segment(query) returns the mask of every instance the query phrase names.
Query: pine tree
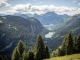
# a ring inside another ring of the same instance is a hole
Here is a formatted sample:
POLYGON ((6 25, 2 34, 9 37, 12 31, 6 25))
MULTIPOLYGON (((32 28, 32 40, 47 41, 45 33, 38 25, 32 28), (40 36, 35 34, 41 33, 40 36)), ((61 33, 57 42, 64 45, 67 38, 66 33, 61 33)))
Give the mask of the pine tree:
POLYGON ((32 51, 28 51, 28 60, 34 60, 34 53, 32 51))
POLYGON ((20 55, 21 58, 22 56, 22 54, 24 51, 25 50, 24 43, 20 40, 17 46, 17 50, 20 55))
POLYGON ((49 51, 48 47, 46 45, 45 47, 45 58, 50 58, 49 51))
POLYGON ((22 53, 22 57, 23 59, 21 60, 28 60, 27 53, 24 49, 23 55, 22 53))
POLYGON ((19 52, 18 54, 17 48, 15 48, 12 55, 12 60, 19 60, 20 56, 19 58, 19 52))
POLYGON ((43 41, 43 40, 40 34, 39 33, 35 46, 35 50, 34 48, 36 56, 36 60, 41 60, 45 58, 45 52, 44 54, 45 50, 45 47, 43 41))
POLYGON ((72 53, 77 53, 77 47, 76 49, 77 41, 77 36, 74 36, 73 41, 73 50, 74 52, 72 53))
POLYGON ((80 33, 77 38, 77 42, 76 47, 77 53, 80 53, 80 33))
POLYGON ((20 40, 18 44, 17 43, 17 47, 15 47, 15 48, 12 55, 12 60, 23 60, 23 53, 25 50, 24 43, 20 40))
POLYGON ((66 44, 65 48, 66 46, 66 55, 69 55, 73 53, 73 41, 72 36, 70 31, 67 36, 67 39, 65 44, 66 44))

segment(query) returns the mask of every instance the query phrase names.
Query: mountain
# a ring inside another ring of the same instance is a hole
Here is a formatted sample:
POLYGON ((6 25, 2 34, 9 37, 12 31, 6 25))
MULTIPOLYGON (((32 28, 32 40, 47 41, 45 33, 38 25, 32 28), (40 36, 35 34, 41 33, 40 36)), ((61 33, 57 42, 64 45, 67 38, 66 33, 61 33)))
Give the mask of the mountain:
POLYGON ((53 32, 55 32, 52 37, 50 41, 48 42, 51 44, 49 44, 51 48, 54 48, 59 46, 60 45, 61 45, 63 39, 66 34, 70 31, 72 31, 72 36, 77 35, 80 33, 80 14, 79 14, 72 16, 65 20, 61 23, 60 23, 53 27, 53 32))
POLYGON ((29 50, 27 49, 32 49, 36 40, 36 38, 39 33, 43 35, 45 35, 48 31, 49 30, 45 29, 39 21, 38 19, 32 17, 30 18, 25 19, 25 18, 18 16, 6 15, 8 16, 0 16, 0 55, 6 55, 11 56, 12 52, 14 48, 20 39, 21 40, 22 40, 26 43, 24 44, 28 47, 25 49, 29 50))
POLYGON ((24 18, 28 18, 30 17, 26 14, 24 14, 16 13, 12 15, 16 16, 20 16, 24 18))
POLYGON ((54 12, 47 12, 47 13, 40 15, 34 14, 33 18, 34 17, 37 18, 39 21, 40 19, 40 21, 43 25, 56 24, 64 20, 65 18, 66 20, 69 16, 65 14, 63 15, 59 15, 54 12))

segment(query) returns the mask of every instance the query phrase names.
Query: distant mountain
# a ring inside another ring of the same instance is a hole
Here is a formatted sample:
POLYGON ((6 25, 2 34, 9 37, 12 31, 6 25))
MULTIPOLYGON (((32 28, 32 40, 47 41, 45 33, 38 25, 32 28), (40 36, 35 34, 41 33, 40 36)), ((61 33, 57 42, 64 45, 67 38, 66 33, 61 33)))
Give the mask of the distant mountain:
POLYGON ((16 16, 20 16, 24 18, 28 18, 30 17, 26 14, 24 14, 16 13, 12 15, 16 16))
POLYGON ((54 12, 47 12, 47 13, 40 15, 34 14, 33 18, 34 17, 37 18, 39 21, 40 19, 40 21, 43 25, 54 24, 58 23, 64 20, 65 18, 66 20, 69 16, 65 14, 63 15, 59 15, 54 12))
POLYGON ((36 38, 39 33, 43 35, 45 35, 48 31, 48 30, 44 28, 42 24, 37 20, 39 19, 32 18, 34 17, 28 18, 26 19, 18 16, 14 16, 9 15, 5 16, 0 16, 0 54, 4 55, 3 54, 5 55, 6 53, 8 56, 12 56, 9 54, 11 54, 14 48, 19 40, 23 40, 24 41, 26 46, 27 46, 27 50, 30 49, 32 49, 36 40, 36 38))
POLYGON ((59 46, 60 45, 61 45, 63 39, 66 34, 70 31, 72 31, 72 35, 75 36, 73 35, 78 35, 80 32, 80 14, 76 14, 78 15, 75 15, 71 17, 70 17, 62 22, 63 23, 60 23, 54 26, 53 29, 55 33, 54 34, 49 42, 51 43, 49 44, 52 49, 54 46, 54 48, 59 46))

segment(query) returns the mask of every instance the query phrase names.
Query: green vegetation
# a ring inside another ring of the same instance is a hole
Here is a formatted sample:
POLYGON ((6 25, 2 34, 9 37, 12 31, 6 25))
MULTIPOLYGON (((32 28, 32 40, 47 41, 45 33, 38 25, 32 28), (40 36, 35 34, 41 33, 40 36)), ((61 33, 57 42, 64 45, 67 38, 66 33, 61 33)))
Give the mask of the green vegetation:
POLYGON ((51 57, 60 56, 69 55, 73 54, 80 53, 80 35, 74 37, 74 38, 73 40, 72 36, 70 31, 64 38, 64 39, 61 46, 56 49, 56 50, 52 52, 51 57))
POLYGON ((37 60, 41 60, 47 58, 49 58, 49 52, 48 47, 44 45, 43 40, 40 34, 39 34, 36 42, 34 50, 29 50, 27 54, 24 44, 21 40, 19 42, 15 48, 12 55, 12 60, 35 60, 33 59, 37 60))
POLYGON ((43 59, 46 60, 80 60, 80 54, 73 54, 71 55, 61 56, 48 59, 43 59))

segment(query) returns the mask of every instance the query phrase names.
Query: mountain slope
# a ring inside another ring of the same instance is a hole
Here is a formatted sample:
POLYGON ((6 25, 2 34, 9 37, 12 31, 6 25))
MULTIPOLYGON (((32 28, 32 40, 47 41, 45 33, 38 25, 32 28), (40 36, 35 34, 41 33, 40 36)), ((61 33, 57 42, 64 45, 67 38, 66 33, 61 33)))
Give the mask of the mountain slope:
POLYGON ((19 40, 23 40, 24 41, 26 46, 27 46, 27 50, 30 49, 32 49, 36 40, 37 35, 40 33, 41 34, 42 32, 44 36, 46 32, 47 34, 48 30, 46 30, 38 20, 34 18, 31 18, 25 19, 21 17, 17 16, 6 15, 8 16, 0 16, 0 54, 5 55, 6 55, 6 54, 10 56, 11 53, 19 40), (35 20, 33 22, 29 20, 32 20, 30 19, 35 20), (44 34, 44 29, 46 31, 44 34))
POLYGON ((80 32, 80 14, 76 14, 78 15, 75 15, 67 19, 63 22, 56 25, 54 29, 54 33, 55 32, 50 41, 51 44, 49 44, 51 48, 53 48, 57 47, 61 44, 64 37, 69 31, 73 31, 72 32, 73 37, 74 35, 78 35, 80 32), (52 45, 53 45, 53 46, 52 47, 52 45))

